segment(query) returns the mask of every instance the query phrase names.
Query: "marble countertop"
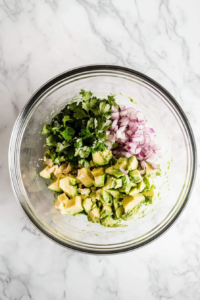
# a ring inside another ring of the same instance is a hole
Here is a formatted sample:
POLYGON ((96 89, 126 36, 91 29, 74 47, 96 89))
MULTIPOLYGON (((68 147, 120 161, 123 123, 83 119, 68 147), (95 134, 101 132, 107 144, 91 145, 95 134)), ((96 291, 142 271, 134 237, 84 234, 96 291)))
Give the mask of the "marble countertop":
POLYGON ((145 247, 133 252, 112 256, 91 256, 64 249, 49 240, 38 232, 31 224, 18 205, 14 198, 10 183, 7 160, 8 144, 13 125, 18 114, 34 91, 50 78, 66 70, 82 65, 101 63, 122 65, 135 69, 153 78, 166 88, 179 102, 186 114, 193 128, 198 150, 200 146, 200 37, 199 33, 200 23, 200 2, 196 0, 184 1, 142 0, 138 1, 84 0, 71 1, 59 0, 34 1, 0 0, 0 97, 1 101, 0 134, 1 143, 0 174, 0 296, 0 300, 27 300, 31 299, 48 300, 66 299, 75 300, 81 299, 85 300, 154 299, 165 300, 170 299, 177 300, 200 299, 200 181, 198 173, 195 187, 188 205, 173 227, 157 240, 145 247))

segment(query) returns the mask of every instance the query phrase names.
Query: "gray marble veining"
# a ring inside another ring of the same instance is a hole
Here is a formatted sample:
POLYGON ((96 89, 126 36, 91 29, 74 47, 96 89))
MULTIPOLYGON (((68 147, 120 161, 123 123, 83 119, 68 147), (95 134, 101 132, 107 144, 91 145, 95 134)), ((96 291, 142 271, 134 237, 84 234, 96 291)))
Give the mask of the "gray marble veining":
POLYGON ((47 80, 61 72, 82 65, 100 63, 117 64, 127 66, 142 72, 156 80, 167 89, 178 101, 184 110, 194 130, 198 149, 200 145, 200 122, 199 118, 200 106, 200 37, 199 33, 200 23, 200 2, 196 0, 153 1, 85 0, 69 1, 59 0, 34 1, 0 0, 0 96, 1 102, 0 135, 1 142, 0 169, 0 294, 0 300, 37 299, 45 300, 66 299, 74 300, 81 299, 105 300, 132 299, 164 300, 168 299, 179 300, 200 300, 200 183, 199 174, 192 196, 186 209, 172 228, 163 236, 148 246, 137 251, 121 255, 101 257, 89 256, 61 248, 40 234, 30 223, 15 200, 11 188, 8 171, 7 154, 9 140, 13 125, 18 114, 34 91, 47 80))

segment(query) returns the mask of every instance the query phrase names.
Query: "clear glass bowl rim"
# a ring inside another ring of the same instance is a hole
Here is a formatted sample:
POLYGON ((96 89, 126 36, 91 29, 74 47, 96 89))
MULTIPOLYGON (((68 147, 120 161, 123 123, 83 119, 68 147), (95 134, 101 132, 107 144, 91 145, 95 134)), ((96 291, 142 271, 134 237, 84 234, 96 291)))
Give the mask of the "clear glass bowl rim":
POLYGON ((173 96, 162 86, 154 80, 144 74, 132 69, 125 67, 113 65, 98 64, 100 65, 90 65, 78 67, 59 74, 48 81, 37 90, 28 101, 19 115, 14 125, 10 140, 8 155, 9 170, 12 188, 16 199, 29 219, 36 228, 47 237, 60 245, 80 252, 84 252, 88 254, 115 254, 134 250, 148 244, 166 232, 178 218, 185 207, 188 201, 195 183, 197 164, 197 154, 195 138, 190 124, 183 110, 173 96), (13 163, 16 159, 15 154, 15 145, 18 133, 20 130, 21 126, 24 122, 28 113, 30 112, 30 108, 34 106, 40 97, 50 88, 56 84, 67 78, 81 75, 92 71, 96 72, 107 71, 117 72, 119 71, 127 75, 131 75, 135 76, 158 89, 163 93, 178 111, 188 132, 192 150, 192 161, 193 161, 190 184, 182 204, 176 212, 173 217, 163 229, 155 233, 153 236, 139 244, 120 249, 121 248, 104 250, 89 249, 82 247, 67 244, 58 239, 50 233, 42 226, 41 226, 23 203, 23 195, 18 195, 17 190, 18 185, 16 177, 16 171, 13 163))

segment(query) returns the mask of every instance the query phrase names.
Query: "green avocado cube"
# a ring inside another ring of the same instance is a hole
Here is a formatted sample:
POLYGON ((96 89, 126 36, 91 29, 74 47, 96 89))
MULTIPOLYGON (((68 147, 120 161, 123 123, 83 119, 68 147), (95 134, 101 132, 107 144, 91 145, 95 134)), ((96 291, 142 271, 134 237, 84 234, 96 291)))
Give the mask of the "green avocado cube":
POLYGON ((112 153, 111 150, 106 149, 105 151, 98 151, 92 154, 93 161, 96 165, 100 165, 100 166, 108 164, 112 157, 112 153))
POLYGON ((101 192, 101 199, 99 200, 101 200, 103 204, 107 204, 111 202, 112 201, 112 197, 107 191, 103 190, 101 192))
POLYGON ((118 219, 125 213, 124 208, 123 206, 120 206, 116 209, 115 214, 116 218, 118 219))
POLYGON ((122 187, 122 179, 117 179, 115 180, 115 184, 114 188, 117 189, 121 187, 122 187))
POLYGON ((112 195, 113 198, 115 199, 119 199, 120 194, 118 190, 112 189, 108 189, 107 192, 112 195))
POLYGON ((135 183, 140 183, 138 182, 142 181, 142 177, 139 171, 137 170, 133 170, 129 172, 129 176, 132 178, 132 182, 135 183))
POLYGON ((101 225, 105 226, 106 227, 112 227, 113 225, 113 219, 109 216, 107 216, 107 217, 101 220, 101 225))
POLYGON ((112 166, 110 167, 105 170, 106 174, 112 175, 118 178, 123 176, 125 174, 123 172, 119 170, 114 168, 114 166, 112 166))
POLYGON ((131 188, 131 185, 129 177, 126 175, 127 176, 123 176, 122 179, 122 187, 120 188, 119 189, 120 192, 128 194, 131 188))
POLYGON ((117 161, 117 162, 114 167, 116 169, 123 168, 125 171, 127 169, 128 163, 128 158, 124 157, 120 157, 117 161))
POLYGON ((85 211, 87 214, 92 208, 93 203, 92 200, 90 198, 87 198, 83 200, 82 204, 85 211))
POLYGON ((93 208, 89 213, 88 216, 88 220, 94 223, 100 223, 100 209, 97 207, 93 208))
POLYGON ((103 187, 105 183, 106 174, 101 175, 96 177, 94 177, 95 181, 95 186, 98 187, 103 187))
POLYGON ((114 188, 115 184, 115 178, 111 176, 107 175, 107 177, 105 185, 103 187, 104 190, 109 189, 110 189, 114 188))
POLYGON ((113 214, 112 209, 110 206, 106 205, 104 205, 101 212, 100 217, 102 219, 108 216, 111 216, 113 214))
POLYGON ((137 169, 138 165, 138 161, 135 156, 132 156, 128 158, 128 162, 127 169, 129 171, 137 169))

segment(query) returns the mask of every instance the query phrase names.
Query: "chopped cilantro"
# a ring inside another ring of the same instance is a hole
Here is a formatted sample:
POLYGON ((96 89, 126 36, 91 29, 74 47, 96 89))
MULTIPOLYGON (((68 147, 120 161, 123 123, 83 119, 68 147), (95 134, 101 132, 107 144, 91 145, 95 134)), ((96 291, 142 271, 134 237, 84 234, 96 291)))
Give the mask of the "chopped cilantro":
MULTIPOLYGON (((83 164, 85 167, 89 167, 89 162, 92 158, 92 153, 99 151, 103 151, 108 148, 105 143, 107 139, 106 133, 112 122, 109 118, 112 113, 111 106, 119 107, 115 100, 115 94, 108 95, 107 99, 100 99, 96 97, 89 91, 81 90, 80 95, 81 99, 77 98, 78 101, 73 101, 75 102, 66 105, 62 111, 55 116, 49 124, 45 124, 42 131, 42 135, 47 135, 46 142, 46 146, 48 146, 51 154, 48 158, 52 158, 54 164, 59 164, 64 161, 68 160, 72 166, 76 166, 79 163, 83 164)), ((117 143, 113 145, 117 148, 117 143)))

